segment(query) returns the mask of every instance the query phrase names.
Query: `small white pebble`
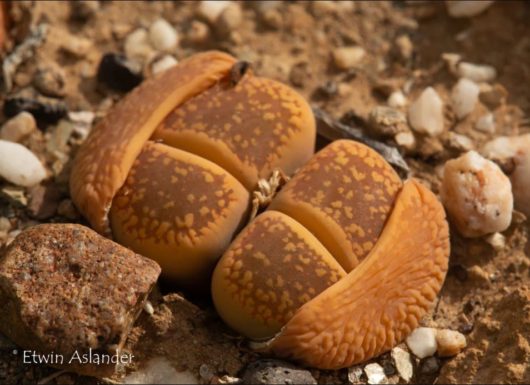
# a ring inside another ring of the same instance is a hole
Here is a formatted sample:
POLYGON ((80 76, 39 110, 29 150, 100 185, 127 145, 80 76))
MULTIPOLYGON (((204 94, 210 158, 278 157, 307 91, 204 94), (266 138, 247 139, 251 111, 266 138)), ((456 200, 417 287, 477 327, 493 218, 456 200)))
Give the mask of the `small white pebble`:
POLYGON ((465 62, 461 62, 457 64, 456 71, 459 77, 467 78, 477 83, 485 82, 489 82, 495 79, 497 75, 496 69, 494 67, 487 65, 479 65, 471 63, 465 62))
POLYGON ((124 50, 127 57, 139 59, 143 61, 146 61, 153 57, 156 54, 150 43, 148 33, 146 29, 140 28, 134 31, 127 36, 124 43, 124 50))
POLYGON ((396 134, 394 138, 394 139, 398 145, 399 146, 409 150, 413 149, 416 145, 416 140, 414 135, 411 131, 407 131, 405 132, 401 132, 396 134))
POLYGON ((492 234, 486 238, 486 242, 490 244, 496 251, 500 251, 504 249, 506 245, 506 237, 500 233, 497 232, 492 234))
POLYGON ((166 55, 161 58, 153 63, 151 69, 152 69, 152 73, 155 74, 165 71, 168 69, 173 67, 178 64, 178 61, 173 56, 169 55, 166 55))
POLYGON ((408 112, 408 118, 412 129, 419 133, 426 134, 430 136, 436 136, 442 133, 444 128, 443 104, 441 99, 437 93, 432 87, 427 87, 421 94, 410 106, 408 112))
POLYGON ((366 365, 364 369, 366 375, 368 379, 368 384, 384 384, 388 383, 388 380, 385 374, 383 367, 377 363, 373 363, 366 365))
POLYGON ((221 14, 233 1, 222 1, 224 0, 216 1, 212 1, 202 0, 198 8, 198 14, 209 22, 213 24, 221 14))
POLYGON ((413 374, 413 368, 410 355, 408 352, 398 347, 396 347, 391 351, 391 355, 394 361, 397 370, 402 379, 408 382, 412 378, 413 374))
POLYGON ((485 156, 490 159, 498 160, 505 163, 511 163, 507 166, 512 168, 509 173, 510 180, 512 184, 515 208, 523 213, 530 218, 530 134, 511 137, 499 137, 485 144, 481 152, 485 156))
POLYGON ((9 120, 1 127, 0 132, 0 139, 1 139, 13 142, 20 142, 36 130, 37 126, 36 122, 33 116, 29 113, 24 111, 9 120))
POLYGON ((435 329, 431 328, 423 327, 418 327, 407 337, 406 342, 407 345, 414 355, 421 359, 434 355, 437 349, 436 338, 436 333, 435 329))
POLYGON ((387 104, 391 107, 396 108, 405 107, 407 103, 407 99, 403 92, 399 91, 395 91, 393 92, 392 92, 387 101, 387 104))
POLYGON ((476 123, 475 128, 479 131, 487 133, 494 133, 495 131, 495 126, 494 115, 491 113, 487 113, 489 114, 484 115, 478 119, 476 123))
POLYGON ((154 309, 150 301, 146 301, 144 305, 144 311, 150 315, 153 315, 154 313, 154 309))
POLYGON ((342 70, 346 70, 351 69, 357 66, 361 61, 364 57, 366 52, 363 47, 357 46, 349 46, 347 47, 340 47, 335 49, 332 54, 334 63, 336 67, 342 70))
POLYGON ((152 23, 149 29, 149 40, 154 48, 160 51, 169 51, 174 49, 177 45, 179 40, 177 31, 173 27, 173 26, 163 19, 159 19, 152 23))
POLYGON ((440 357, 448 357, 456 355, 462 351, 467 345, 465 336, 460 332, 447 329, 436 330, 436 339, 438 347, 437 352, 440 357))
POLYGON ((471 1, 467 0, 449 0, 451 1, 446 1, 446 5, 449 15, 456 18, 465 17, 472 17, 477 15, 485 11, 489 7, 493 4, 493 0, 484 0, 480 1, 474 0, 471 1))
POLYGON ((453 88, 451 94, 451 100, 453 109, 458 119, 462 119, 466 116, 473 111, 478 101, 480 91, 480 87, 472 81, 466 78, 461 78, 456 84, 453 88))
POLYGON ((476 237, 506 230, 511 222, 513 207, 512 187, 509 179, 495 163, 484 158, 475 151, 470 151, 460 157, 449 161, 445 164, 441 190, 441 197, 449 217, 463 236, 470 237, 476 237))
POLYGON ((41 182, 47 175, 46 170, 39 159, 28 149, 20 144, 3 140, 0 140, 0 169, 0 176, 13 184, 26 187, 32 186, 41 182))
POLYGON ((239 3, 235 2, 228 5, 221 13, 218 17, 216 21, 216 27, 217 31, 223 34, 228 34, 239 26, 243 20, 243 13, 241 7, 239 3))

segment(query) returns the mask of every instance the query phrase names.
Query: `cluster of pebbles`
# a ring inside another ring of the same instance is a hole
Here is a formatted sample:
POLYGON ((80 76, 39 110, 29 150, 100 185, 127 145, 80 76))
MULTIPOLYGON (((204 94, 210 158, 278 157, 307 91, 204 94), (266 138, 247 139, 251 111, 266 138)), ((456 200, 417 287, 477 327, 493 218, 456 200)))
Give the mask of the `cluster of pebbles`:
MULTIPOLYGON (((0 196, 10 207, 0 211, 0 301, 9 305, 0 315, 0 330, 18 344, 41 351, 60 351, 71 355, 74 348, 93 349, 111 353, 121 349, 141 309, 150 309, 146 298, 158 278, 159 268, 155 263, 116 244, 79 225, 34 225, 52 218, 70 222, 79 220, 79 215, 68 196, 68 169, 72 149, 84 140, 94 121, 110 107, 112 100, 96 107, 67 111, 61 101, 65 94, 66 73, 53 63, 40 66, 30 81, 36 93, 10 95, 4 102, 4 114, 7 118, 0 127, 0 196), (69 301, 72 292, 81 293, 82 302, 76 303, 69 301), (15 214, 24 211, 25 221, 18 220, 15 214), (120 259, 120 263, 109 263, 111 257, 120 259), (22 329, 22 325, 31 325, 31 329, 22 329)), ((455 82, 449 92, 434 84, 419 90, 408 83, 387 93, 386 103, 372 109, 366 118, 366 127, 372 136, 396 146, 407 156, 430 159, 450 147, 452 155, 439 158, 432 187, 436 188, 456 232, 467 238, 483 237, 493 244, 503 243, 502 233, 512 224, 515 210, 530 218, 530 134, 498 137, 494 111, 507 99, 496 83, 497 69, 487 64, 464 61, 458 54, 446 53, 442 59, 455 82), (480 145, 471 137, 455 132, 454 127, 464 121, 489 139, 480 145)), ((237 28, 245 19, 241 3, 230 1, 201 1, 187 30, 183 34, 163 17, 133 28, 114 27, 121 44, 120 50, 104 55, 98 63, 96 77, 103 87, 122 92, 132 89, 144 79, 177 65, 181 45, 205 46, 213 38, 221 38, 236 45, 240 40, 237 28)), ((421 327, 414 331, 403 344, 395 348, 383 359, 349 368, 346 381, 353 384, 366 382, 376 384, 411 380, 419 374, 433 375, 439 372, 442 358, 456 355, 466 347, 466 337, 453 329, 421 327)), ((178 371, 165 359, 155 355, 146 366, 127 377, 129 383, 173 381, 227 383, 239 382, 240 378, 223 376, 205 369, 196 374, 178 371)), ((260 360, 239 374, 243 381, 268 384, 274 380, 296 383, 318 383, 320 374, 279 361, 260 360)), ((359 68, 369 55, 363 45, 353 41, 331 51, 330 60, 335 70, 347 73, 359 68)), ((453 17, 471 17, 485 11, 493 2, 462 2, 448 2, 447 11, 453 17)), ((76 61, 85 58, 94 42, 72 35, 62 46, 76 61)), ((281 15, 276 6, 264 1, 253 5, 268 26, 280 26, 281 15)), ((94 18, 101 6, 99 2, 84 2, 72 6, 74 15, 82 19, 94 18)), ((350 3, 314 2, 312 12, 347 11, 350 3)), ((88 375, 107 376, 115 367, 80 368, 75 369, 88 375)), ((410 40, 405 36, 396 42, 401 56, 409 57, 413 54, 410 40)))

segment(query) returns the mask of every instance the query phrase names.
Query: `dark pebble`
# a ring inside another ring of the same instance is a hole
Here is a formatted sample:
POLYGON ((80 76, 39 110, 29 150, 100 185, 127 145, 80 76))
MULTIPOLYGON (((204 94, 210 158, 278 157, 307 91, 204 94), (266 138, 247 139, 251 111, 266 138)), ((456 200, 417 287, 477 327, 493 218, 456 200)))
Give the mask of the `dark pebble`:
POLYGON ((106 53, 103 57, 99 65, 97 75, 98 81, 115 90, 125 92, 129 91, 141 83, 143 79, 143 76, 141 72, 141 67, 138 63, 128 59, 125 55, 114 53, 106 53))
POLYGON ((252 362, 244 372, 242 379, 242 383, 247 384, 315 384, 317 383, 315 379, 309 371, 286 362, 278 360, 268 359, 252 362))
POLYGON ((4 104, 3 112, 6 117, 13 117, 17 115, 22 111, 26 111, 30 113, 34 116, 38 123, 49 124, 53 124, 67 115, 67 106, 62 102, 45 102, 37 99, 33 99, 22 97, 14 97, 6 100, 4 104))
POLYGON ((420 372, 423 374, 436 374, 439 372, 440 368, 440 364, 438 358, 434 357, 429 357, 422 361, 420 368, 420 372))

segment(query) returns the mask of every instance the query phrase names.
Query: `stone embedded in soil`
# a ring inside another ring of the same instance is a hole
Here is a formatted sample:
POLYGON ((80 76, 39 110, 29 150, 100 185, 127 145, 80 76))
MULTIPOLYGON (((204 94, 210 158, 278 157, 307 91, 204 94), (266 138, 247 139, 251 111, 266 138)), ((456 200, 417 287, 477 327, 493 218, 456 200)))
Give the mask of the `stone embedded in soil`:
POLYGON ((345 47, 341 47, 334 49, 332 53, 333 61, 336 67, 341 70, 346 70, 354 68, 358 65, 365 56, 366 52, 363 47, 357 46, 349 46, 345 47))
POLYGON ((437 352, 440 357, 448 357, 453 356, 461 352, 467 345, 465 336, 460 332, 447 329, 436 330, 437 352))
POLYGON ((156 61, 151 65, 151 70, 153 74, 156 74, 164 71, 178 64, 178 61, 173 56, 169 55, 164 55, 163 57, 156 61))
POLYGON ((123 380, 123 384, 199 384, 200 382, 194 374, 188 371, 177 371, 167 359, 163 357, 157 357, 148 361, 142 368, 127 375, 123 380))
POLYGON ((402 91, 393 91, 388 98, 387 103, 390 107, 397 108, 405 107, 407 103, 407 99, 405 95, 404 95, 402 91))
POLYGON ((63 97, 65 94, 65 87, 66 83, 64 71, 54 63, 48 63, 39 66, 33 78, 33 84, 38 91, 46 96, 57 97, 63 97))
POLYGON ((23 111, 17 115, 6 122, 0 129, 0 139, 13 142, 19 142, 27 137, 37 129, 37 125, 33 115, 27 112, 23 111))
POLYGON ((523 213, 530 219, 530 133, 524 135, 509 137, 498 137, 485 144, 481 151, 483 155, 502 164, 509 176, 512 186, 515 208, 523 213))
POLYGON ((52 351, 65 357, 65 368, 87 375, 108 375, 114 372, 114 365, 78 364, 76 360, 70 365, 66 365, 75 352, 86 354, 91 349, 95 352, 112 355, 121 350, 131 327, 160 273, 160 267, 153 261, 137 254, 103 237, 85 226, 71 224, 46 224, 33 227, 23 232, 11 243, 0 262, 0 302, 3 306, 0 316, 0 331, 24 349, 35 350, 42 354, 52 351))
POLYGON ((147 30, 143 28, 138 28, 132 32, 125 38, 124 45, 124 50, 126 57, 144 62, 149 60, 157 54, 151 45, 149 39, 149 35, 147 30))
POLYGON ((408 131, 409 132, 401 132, 395 135, 394 140, 395 140, 397 145, 404 148, 408 150, 412 150, 416 145, 416 140, 414 135, 412 132, 408 131))
POLYGON ((308 370, 303 369, 284 361, 268 359, 252 362, 246 369, 242 377, 242 382, 248 384, 316 384, 317 382, 308 370))
POLYGON ((457 1, 453 0, 449 0, 451 1, 446 1, 446 5, 448 13, 451 17, 459 18, 462 17, 472 17, 477 15, 483 12, 493 4, 494 0, 483 0, 479 1, 475 0, 459 0, 457 1))
POLYGON ((232 1, 216 0, 214 1, 208 0, 201 1, 197 10, 199 16, 207 20, 209 23, 214 24, 223 11, 232 3, 232 1))
POLYGON ((27 187, 35 185, 39 183, 46 178, 47 174, 46 170, 39 159, 27 148, 20 144, 3 140, 0 140, 0 177, 15 185, 27 187))
POLYGON ((227 35, 234 30, 240 25, 243 20, 243 12, 239 3, 233 2, 226 7, 217 18, 215 28, 218 33, 222 35, 227 35))
POLYGON ((371 110, 368 119, 368 123, 375 134, 383 136, 394 136, 399 133, 409 131, 407 120, 405 114, 398 110, 390 107, 378 106, 371 110))
POLYGON ((190 42, 194 44, 201 44, 205 43, 208 39, 210 34, 210 29, 207 24, 197 20, 193 20, 190 25, 186 35, 186 39, 190 42))
POLYGON ((479 97, 480 90, 479 86, 472 81, 466 78, 461 78, 456 84, 453 88, 451 94, 451 101, 453 109, 458 119, 462 119, 473 111, 478 101, 479 97))
POLYGON ((406 339, 406 343, 409 348, 415 356, 421 359, 427 357, 434 355, 437 349, 436 338, 436 333, 435 329, 431 328, 423 327, 419 327, 412 332, 406 339))
POLYGON ((179 37, 177 32, 173 26, 163 19, 159 19, 153 22, 149 28, 149 40, 154 48, 160 51, 171 51, 177 47, 179 41, 179 37))
POLYGON ((62 50, 71 55, 77 58, 82 58, 86 56, 93 47, 93 42, 86 38, 79 36, 71 35, 66 33, 62 36, 62 40, 60 42, 62 50))
POLYGON ((382 366, 377 363, 372 363, 365 366, 364 371, 368 379, 368 384, 384 384, 388 383, 388 380, 385 374, 385 372, 382 366))
POLYGON ((470 151, 458 158, 448 161, 444 167, 444 173, 440 191, 442 200, 450 219, 455 225, 461 234, 466 237, 477 237, 495 232, 505 231, 511 223, 513 207, 512 185, 509 179, 495 163, 486 159, 474 151, 470 151))
POLYGON ((495 133, 495 122, 494 117, 492 113, 487 113, 479 118, 475 124, 475 128, 479 131, 492 134, 495 133))
POLYGON ((408 119, 412 129, 419 133, 431 136, 436 136, 442 133, 444 128, 443 103, 437 92, 431 87, 427 87, 415 101, 410 106, 408 112, 408 119))
POLYGON ((40 220, 49 219, 56 213, 61 196, 61 190, 54 184, 38 184, 28 189, 29 199, 27 210, 30 217, 40 220))
POLYGON ((402 379, 408 382, 412 378, 413 374, 413 368, 410 355, 407 351, 404 350, 399 347, 395 347, 391 352, 391 355, 394 361, 397 370, 402 379))
POLYGON ((476 83, 489 82, 495 79, 497 75, 496 69, 494 67, 487 65, 479 65, 471 63, 465 62, 459 62, 456 67, 456 71, 459 77, 466 78, 475 82, 476 83))
POLYGON ((474 149, 475 144, 472 139, 464 135, 455 133, 456 132, 450 131, 448 137, 448 144, 450 147, 462 152, 466 152, 474 149))
POLYGON ((106 53, 103 57, 99 65, 97 75, 97 80, 116 90, 126 92, 132 89, 142 82, 143 78, 141 65, 121 54, 115 53, 106 53))

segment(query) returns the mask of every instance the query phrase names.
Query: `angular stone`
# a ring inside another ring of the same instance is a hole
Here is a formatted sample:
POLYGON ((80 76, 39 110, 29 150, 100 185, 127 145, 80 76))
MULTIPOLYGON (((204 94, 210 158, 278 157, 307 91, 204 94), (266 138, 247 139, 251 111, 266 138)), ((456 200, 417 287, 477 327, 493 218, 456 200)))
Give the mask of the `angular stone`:
POLYGON ((398 347, 396 347, 392 350, 391 355, 393 359, 397 370, 402 379, 409 382, 413 375, 413 368, 410 355, 408 352, 398 347))
POLYGON ((44 354, 55 353, 64 356, 64 362, 55 362, 53 366, 60 367, 83 374, 101 376, 113 374, 116 364, 82 364, 76 359, 76 355, 91 354, 103 360, 105 355, 110 358, 120 352, 128 334, 160 272, 160 267, 153 261, 139 255, 101 236, 84 226, 72 224, 47 224, 33 227, 21 233, 10 245, 0 262, 0 331, 22 348, 44 354))
POLYGON ((438 347, 437 350, 439 357, 446 357, 453 356, 459 353, 465 348, 467 344, 465 336, 460 332, 447 329, 443 329, 441 330, 437 330, 436 335, 436 339, 438 347))

